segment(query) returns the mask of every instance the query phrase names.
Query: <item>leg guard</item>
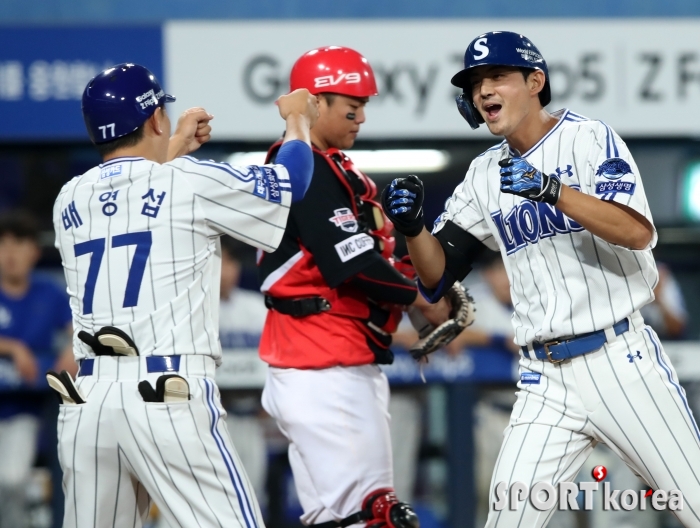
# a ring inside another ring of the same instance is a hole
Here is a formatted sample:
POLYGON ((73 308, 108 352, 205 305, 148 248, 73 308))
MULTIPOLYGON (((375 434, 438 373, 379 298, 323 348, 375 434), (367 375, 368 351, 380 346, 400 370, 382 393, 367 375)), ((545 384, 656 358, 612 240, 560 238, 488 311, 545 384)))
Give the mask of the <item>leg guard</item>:
POLYGON ((384 488, 375 491, 368 495, 363 502, 362 511, 367 513, 367 528, 420 528, 420 523, 418 517, 409 504, 398 501, 395 493, 392 488, 384 488))

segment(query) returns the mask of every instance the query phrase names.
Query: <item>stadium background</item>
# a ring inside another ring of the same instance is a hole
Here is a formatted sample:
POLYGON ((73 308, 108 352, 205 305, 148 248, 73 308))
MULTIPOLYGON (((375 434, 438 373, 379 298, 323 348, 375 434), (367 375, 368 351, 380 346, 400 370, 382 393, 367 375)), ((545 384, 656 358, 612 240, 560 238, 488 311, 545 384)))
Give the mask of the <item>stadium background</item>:
MULTIPOLYGON (((683 291, 689 320, 682 341, 669 345, 682 379, 690 386, 700 380, 697 367, 700 333, 700 62, 700 17, 700 3, 690 0, 556 2, 543 0, 520 3, 501 1, 480 4, 448 1, 322 2, 317 0, 238 2, 59 0, 29 3, 9 0, 0 3, 0 211, 21 207, 32 211, 41 221, 43 254, 39 269, 61 280, 60 262, 52 244, 51 214, 53 199, 64 182, 100 162, 83 128, 79 100, 87 80, 101 68, 129 60, 148 66, 179 99, 174 111, 201 104, 215 115, 213 140, 197 156, 222 160, 248 152, 254 162, 282 129, 272 101, 286 89, 285 78, 294 59, 308 49, 327 44, 350 45, 366 55, 377 71, 380 94, 368 107, 368 119, 354 150, 365 150, 365 167, 381 186, 397 175, 419 171, 427 185, 426 217, 431 220, 441 212, 442 203, 463 176, 470 160, 495 142, 485 130, 471 131, 454 110, 448 81, 469 41, 479 33, 495 29, 521 30, 538 45, 551 67, 554 98, 550 111, 564 106, 612 125, 629 145, 642 174, 659 235, 656 257, 668 265, 683 291)), ((428 385, 421 386, 411 363, 400 360, 391 377, 395 385, 416 387, 424 406, 416 498, 426 526, 474 527, 473 409, 484 387, 513 385, 510 359, 481 350, 466 350, 462 361, 438 360, 428 372, 428 385)), ((268 507, 279 510, 270 526, 294 526, 296 508, 287 471, 276 464, 268 507)), ((241 368, 228 370, 227 387, 253 387, 257 382, 255 365, 237 357, 241 368)), ((34 482, 33 526, 50 526, 41 472, 34 482)), ((244 257, 243 287, 257 287, 251 254, 244 257)), ((37 467, 50 465, 46 457, 38 457, 37 467)), ((656 525, 673 526, 664 516, 656 525)))

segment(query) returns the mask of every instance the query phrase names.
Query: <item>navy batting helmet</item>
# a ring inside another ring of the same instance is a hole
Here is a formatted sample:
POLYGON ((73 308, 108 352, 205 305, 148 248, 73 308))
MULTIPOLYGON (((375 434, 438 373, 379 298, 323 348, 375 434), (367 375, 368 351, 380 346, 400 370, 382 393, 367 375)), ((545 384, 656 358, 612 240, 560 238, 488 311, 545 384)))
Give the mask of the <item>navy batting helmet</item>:
POLYGON ((456 99, 458 108, 461 114, 474 130, 485 121, 475 107, 472 100, 470 75, 473 68, 488 65, 509 66, 543 71, 545 75, 545 84, 538 96, 543 107, 551 102, 551 92, 547 65, 542 55, 532 42, 525 35, 504 31, 496 31, 480 35, 469 44, 464 57, 464 68, 450 79, 452 84, 465 90, 465 94, 460 94, 456 99))
POLYGON ((155 111, 162 103, 175 101, 175 97, 166 94, 156 78, 149 70, 142 66, 129 63, 125 63, 108 68, 89 81, 82 96, 82 111, 90 139, 96 144, 105 143, 126 135, 140 127, 155 111))

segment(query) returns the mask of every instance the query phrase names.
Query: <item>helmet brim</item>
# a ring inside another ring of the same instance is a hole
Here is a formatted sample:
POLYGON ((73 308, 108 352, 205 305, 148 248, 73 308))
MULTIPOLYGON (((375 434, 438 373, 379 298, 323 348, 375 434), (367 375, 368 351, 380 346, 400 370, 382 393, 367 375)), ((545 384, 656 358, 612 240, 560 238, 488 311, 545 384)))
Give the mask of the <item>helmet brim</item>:
POLYGON ((470 87, 470 70, 474 68, 470 68, 468 69, 464 69, 454 75, 451 79, 451 84, 455 86, 463 89, 469 87, 470 87))

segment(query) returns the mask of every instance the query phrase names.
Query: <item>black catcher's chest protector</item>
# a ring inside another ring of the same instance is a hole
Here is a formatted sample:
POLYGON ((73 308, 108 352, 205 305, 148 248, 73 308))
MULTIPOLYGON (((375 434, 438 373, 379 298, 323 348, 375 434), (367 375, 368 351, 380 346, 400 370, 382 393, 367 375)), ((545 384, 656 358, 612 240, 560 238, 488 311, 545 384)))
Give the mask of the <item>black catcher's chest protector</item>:
MULTIPOLYGON (((395 245, 395 240, 392 234, 394 224, 387 218, 379 204, 375 199, 377 195, 376 184, 366 175, 357 168, 349 157, 339 149, 333 148, 323 151, 312 145, 312 151, 326 160, 341 184, 351 198, 353 213, 357 220, 360 231, 368 233, 376 240, 377 248, 385 259, 391 259, 395 245)), ((282 144, 282 141, 278 141, 269 149, 266 160, 267 164, 274 157, 282 144)))

